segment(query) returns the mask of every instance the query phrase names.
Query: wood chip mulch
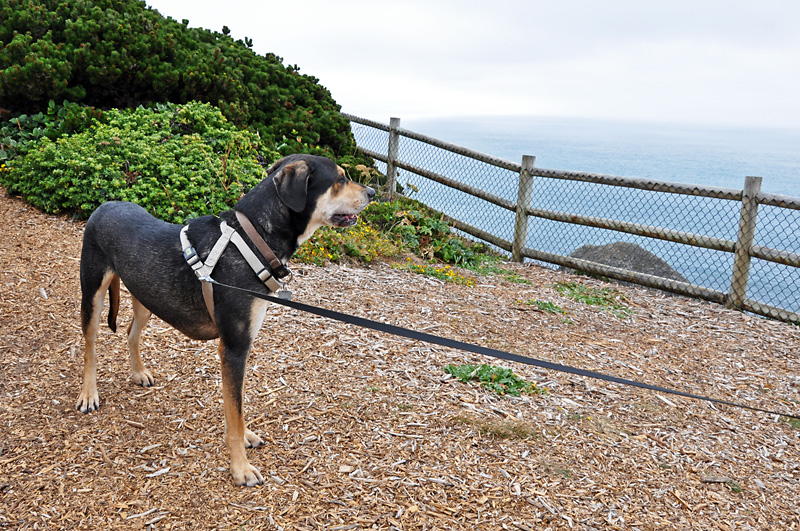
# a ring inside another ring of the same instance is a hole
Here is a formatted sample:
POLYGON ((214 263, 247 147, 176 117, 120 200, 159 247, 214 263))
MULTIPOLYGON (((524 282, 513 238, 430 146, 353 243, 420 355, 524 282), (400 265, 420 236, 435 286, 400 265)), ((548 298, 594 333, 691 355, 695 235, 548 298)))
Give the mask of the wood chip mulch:
MULTIPOLYGON (((74 409, 82 378, 78 269, 83 223, 43 214, 0 191, 0 529, 273 529, 277 530, 614 529, 800 529, 800 427, 784 418, 507 363, 362 329, 280 307, 272 307, 252 353, 247 379, 246 419, 268 444, 247 454, 268 480, 257 488, 235 488, 228 472, 216 342, 192 342, 154 317, 145 333, 143 355, 157 382, 152 389, 139 388, 130 381, 125 338, 103 326, 98 343, 101 410, 85 416, 74 409), (488 363, 507 367, 548 391, 543 395, 501 398, 474 384, 462 384, 442 371, 450 363, 488 363)), ((520 354, 778 411, 800 412, 800 327, 741 314, 710 303, 633 287, 620 287, 635 315, 628 320, 560 296, 552 285, 562 279, 602 287, 601 281, 529 265, 507 265, 530 283, 517 285, 498 277, 477 277, 475 287, 456 286, 381 264, 368 267, 295 265, 294 300, 520 354), (545 314, 527 301, 552 301, 568 313, 545 314)), ((130 301, 124 295, 120 331, 130 316, 130 301)))

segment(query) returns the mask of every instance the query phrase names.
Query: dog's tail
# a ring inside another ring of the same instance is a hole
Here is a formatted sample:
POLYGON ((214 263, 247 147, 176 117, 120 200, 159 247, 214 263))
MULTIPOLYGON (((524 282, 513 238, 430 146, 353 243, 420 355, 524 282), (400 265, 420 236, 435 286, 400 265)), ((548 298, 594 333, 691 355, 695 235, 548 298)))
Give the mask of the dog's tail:
POLYGON ((120 276, 114 275, 109 286, 109 304, 108 325, 113 332, 116 332, 116 322, 119 309, 120 295, 120 276))

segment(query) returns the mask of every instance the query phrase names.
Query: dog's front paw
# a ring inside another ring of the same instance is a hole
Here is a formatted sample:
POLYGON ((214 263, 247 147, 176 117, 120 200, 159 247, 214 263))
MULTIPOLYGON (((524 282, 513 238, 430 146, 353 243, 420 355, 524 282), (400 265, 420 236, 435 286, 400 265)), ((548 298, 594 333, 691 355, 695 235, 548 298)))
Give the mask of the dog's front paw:
POLYGON ((148 370, 144 369, 139 372, 132 372, 132 380, 137 384, 143 387, 150 387, 154 385, 154 378, 148 370))
POLYGON ((264 481, 263 477, 259 471, 248 462, 246 462, 239 470, 232 468, 231 472, 233 476, 235 484, 238 486, 244 486, 251 487, 257 485, 262 485, 264 481))
POLYGON ((250 448, 256 448, 263 445, 264 441, 257 435, 252 431, 246 428, 245 433, 245 447, 250 448))
POLYGON ((76 404, 76 408, 83 413, 89 413, 94 411, 99 408, 99 397, 97 392, 89 393, 84 391, 81 394, 76 404))

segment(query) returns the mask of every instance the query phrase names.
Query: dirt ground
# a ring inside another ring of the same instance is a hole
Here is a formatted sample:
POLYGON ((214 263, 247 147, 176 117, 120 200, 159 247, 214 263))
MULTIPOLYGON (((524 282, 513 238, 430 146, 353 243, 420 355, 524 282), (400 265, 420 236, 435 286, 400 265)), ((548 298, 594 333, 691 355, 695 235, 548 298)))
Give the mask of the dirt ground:
MULTIPOLYGON (((156 386, 145 390, 130 381, 124 334, 103 327, 98 341, 100 410, 85 416, 74 409, 82 377, 78 268, 83 223, 42 214, 0 191, 0 375, 0 529, 273 529, 277 530, 616 529, 800 529, 800 428, 783 418, 508 363, 373 332, 280 307, 272 307, 252 353, 247 379, 246 411, 249 424, 268 444, 247 454, 267 480, 257 488, 235 488, 228 472, 216 342, 190 341, 155 318, 144 333, 144 359, 156 378, 156 386), (471 362, 505 366, 548 391, 543 395, 503 398, 448 377, 443 366, 471 362)), ((456 286, 380 264, 365 268, 337 265, 323 268, 295 265, 295 300, 524 355, 779 411, 800 412, 800 327, 743 315, 713 304, 637 288, 620 287, 635 315, 627 319, 559 296, 552 284, 567 279, 598 286, 602 282, 525 264, 507 266, 530 282, 516 285, 498 277, 477 277, 475 287, 456 286), (568 313, 545 314, 528 301, 552 301, 568 313)), ((124 295, 120 331, 130 315, 130 301, 124 295)))

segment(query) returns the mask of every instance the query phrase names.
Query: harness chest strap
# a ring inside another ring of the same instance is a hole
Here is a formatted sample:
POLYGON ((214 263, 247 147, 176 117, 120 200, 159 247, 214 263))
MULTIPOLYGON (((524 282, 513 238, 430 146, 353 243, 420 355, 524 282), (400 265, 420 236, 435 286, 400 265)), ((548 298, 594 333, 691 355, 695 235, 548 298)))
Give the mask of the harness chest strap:
POLYGON ((270 269, 263 264, 238 233, 223 220, 220 224, 221 235, 206 258, 204 263, 188 239, 188 225, 183 227, 180 233, 180 239, 184 257, 187 262, 192 268, 195 274, 201 281, 204 299, 212 321, 214 321, 214 311, 213 292, 211 284, 205 280, 209 278, 220 257, 230 242, 234 244, 262 283, 272 292, 278 291, 282 287, 273 275, 270 269))
POLYGON ((254 244, 268 262, 273 274, 278 278, 282 278, 290 274, 288 268, 279 260, 271 249, 260 235, 250 220, 242 212, 234 211, 237 219, 248 237, 254 244))

